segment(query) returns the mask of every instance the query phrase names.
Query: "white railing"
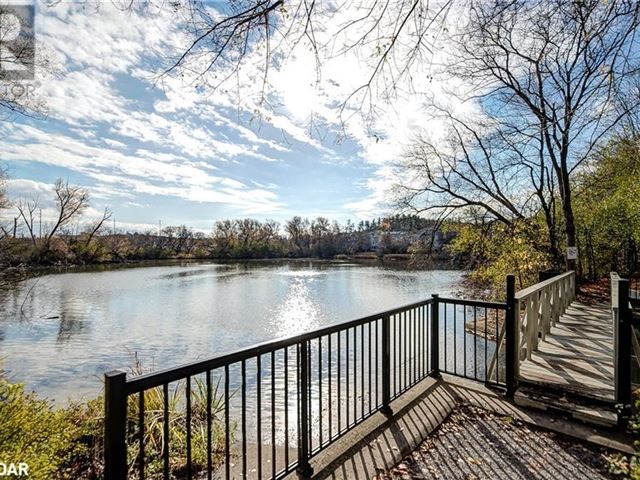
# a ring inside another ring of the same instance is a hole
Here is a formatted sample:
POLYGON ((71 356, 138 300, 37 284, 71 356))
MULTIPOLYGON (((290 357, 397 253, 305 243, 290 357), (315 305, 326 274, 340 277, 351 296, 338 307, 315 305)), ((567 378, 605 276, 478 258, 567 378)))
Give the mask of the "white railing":
POLYGON ((620 275, 616 272, 610 272, 610 290, 611 306, 612 312, 615 318, 615 311, 617 308, 619 302, 618 298, 619 292, 619 282, 621 279, 620 275))
MULTIPOLYGON (((515 333, 520 337, 516 339, 517 348, 516 361, 531 359, 532 352, 537 350, 540 339, 544 341, 545 337, 556 324, 575 298, 575 272, 570 271, 551 278, 519 291, 515 295, 518 326, 515 333)), ((520 372, 518 367, 515 372, 520 372)))

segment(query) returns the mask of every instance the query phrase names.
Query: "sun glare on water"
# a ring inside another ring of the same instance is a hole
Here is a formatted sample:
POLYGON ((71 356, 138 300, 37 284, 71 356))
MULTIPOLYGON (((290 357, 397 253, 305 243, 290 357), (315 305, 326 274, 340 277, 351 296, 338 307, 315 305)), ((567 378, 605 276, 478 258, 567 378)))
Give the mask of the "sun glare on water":
POLYGON ((286 297, 283 303, 277 310, 273 318, 275 330, 277 333, 276 337, 286 337, 298 334, 302 332, 311 330, 319 326, 320 322, 321 312, 319 306, 313 301, 309 283, 313 281, 313 276, 296 276, 290 287, 286 297))

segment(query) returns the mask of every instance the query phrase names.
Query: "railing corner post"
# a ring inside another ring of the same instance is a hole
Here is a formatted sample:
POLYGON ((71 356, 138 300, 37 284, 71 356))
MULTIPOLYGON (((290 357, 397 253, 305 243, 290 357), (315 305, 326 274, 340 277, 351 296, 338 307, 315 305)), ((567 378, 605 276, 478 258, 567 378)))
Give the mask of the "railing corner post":
POLYGON ((505 356, 507 397, 512 398, 517 388, 518 364, 518 351, 517 353, 518 342, 517 335, 518 331, 517 322, 517 314, 515 294, 515 276, 511 274, 506 277, 506 290, 505 335, 506 347, 505 356))
POLYGON ((104 432, 104 457, 105 467, 104 476, 105 480, 123 480, 127 478, 127 456, 126 433, 127 411, 126 372, 116 370, 105 374, 105 409, 104 432))
POLYGON ((392 416, 393 412, 390 406, 391 396, 391 341, 390 316, 387 314, 382 317, 382 346, 383 350, 382 355, 382 404, 379 411, 388 417, 392 416))
POLYGON ((298 391, 300 411, 299 421, 298 444, 298 464, 296 471, 300 478, 310 478, 313 474, 313 469, 309 463, 310 453, 309 445, 310 433, 309 410, 309 388, 310 376, 309 353, 309 344, 308 340, 303 340, 300 344, 300 356, 298 364, 300 382, 298 391))
POLYGON ((440 367, 439 362, 440 358, 439 345, 439 294, 433 294, 431 304, 431 364, 432 376, 437 378, 440 377, 440 367))
POLYGON ((631 313, 629 306, 629 280, 625 279, 618 279, 617 313, 616 324, 614 325, 615 333, 614 344, 615 354, 615 402, 626 407, 631 404, 631 313))

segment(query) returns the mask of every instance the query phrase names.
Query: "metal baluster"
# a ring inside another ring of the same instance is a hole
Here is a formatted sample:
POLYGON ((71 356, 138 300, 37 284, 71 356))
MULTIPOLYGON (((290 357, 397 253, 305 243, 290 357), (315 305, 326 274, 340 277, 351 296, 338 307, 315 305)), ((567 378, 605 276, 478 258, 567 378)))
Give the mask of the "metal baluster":
POLYGON ((443 308, 444 320, 444 326, 443 330, 444 336, 443 341, 444 339, 444 372, 448 372, 448 343, 447 319, 447 303, 442 303, 443 308))
POLYGON ((408 373, 409 385, 413 384, 413 352, 414 354, 413 347, 414 332, 413 329, 413 311, 409 310, 407 313, 408 319, 408 348, 408 373))
MULTIPOLYGON (((394 396, 399 391, 400 387, 400 357, 399 353, 400 335, 400 326, 398 316, 398 314, 393 314, 393 358, 394 392, 394 396)), ((384 374, 384 368, 383 370, 383 376, 384 374)))
POLYGON ((271 443, 272 441, 271 456, 272 478, 275 478, 276 474, 276 465, 277 461, 276 454, 276 420, 275 397, 275 382, 276 378, 275 357, 275 350, 271 350, 271 355, 271 443))
POLYGON ((478 339, 477 330, 477 307, 474 306, 473 309, 474 332, 474 377, 477 381, 478 378, 477 365, 477 343, 478 339))
POLYGON ((453 337, 454 341, 453 356, 453 373, 457 375, 458 374, 457 355, 457 307, 453 304, 453 326, 454 332, 453 337))
POLYGON ((144 422, 145 410, 145 406, 144 391, 139 392, 139 403, 138 407, 139 411, 138 421, 139 425, 139 453, 138 457, 139 475, 140 479, 144 480, 145 476, 144 451, 144 435, 145 427, 144 422))
POLYGON ((421 338, 420 334, 421 334, 419 317, 420 313, 419 307, 413 310, 414 322, 414 383, 418 382, 420 378, 421 356, 422 352, 420 349, 421 338))
MULTIPOLYGON (((392 342, 391 337, 391 318, 389 315, 385 315, 382 319, 382 400, 382 404, 379 411, 388 416, 392 415, 392 411, 390 407, 391 395, 391 346, 392 342)), ((394 331, 393 337, 398 338, 394 331)))
POLYGON ((262 480, 262 430, 261 421, 262 417, 261 396, 261 354, 258 354, 256 361, 257 370, 256 374, 257 380, 256 390, 257 402, 257 426, 256 430, 257 438, 257 466, 258 478, 262 480))
POLYGON ((402 314, 403 338, 403 356, 404 360, 403 365, 403 380, 404 382, 402 390, 403 392, 407 389, 408 383, 408 348, 408 327, 406 311, 403 311, 402 314))
POLYGON ((467 319, 467 310, 466 306, 463 306, 463 330, 462 328, 463 334, 463 344, 464 350, 463 354, 464 370, 464 377, 467 378, 467 333, 466 329, 467 319))
POLYGON ((364 337, 364 323, 360 327, 360 347, 361 359, 360 366, 361 370, 360 374, 361 384, 361 418, 364 418, 364 399, 365 395, 364 380, 364 337))
POLYGON ((425 351, 424 360, 423 376, 425 377, 429 375, 430 368, 429 367, 429 361, 431 354, 431 346, 429 340, 429 329, 430 307, 426 305, 423 308, 423 339, 425 351))
POLYGON ((342 347, 341 336, 341 332, 339 329, 337 337, 338 344, 337 359, 337 398, 338 402, 337 417, 337 434, 339 437, 341 430, 341 414, 342 408, 341 383, 342 385, 341 372, 342 368, 341 367, 342 347))
POLYGON ((168 388, 168 384, 164 383, 163 386, 163 437, 164 444, 163 461, 163 476, 165 480, 169 480, 169 454, 170 446, 169 417, 168 397, 169 395, 168 388))
POLYGON ((247 448, 246 415, 246 392, 247 388, 246 381, 246 361, 243 359, 241 363, 241 377, 242 375, 241 383, 242 381, 241 390, 241 400, 242 404, 241 411, 242 448, 242 470, 243 478, 246 479, 247 477, 247 448))
POLYGON ((353 398, 353 424, 355 425, 357 422, 357 375, 357 325, 353 330, 353 387, 354 391, 353 398))
POLYGON ((484 355, 485 359, 484 360, 485 381, 491 380, 487 378, 488 370, 488 340, 487 336, 488 330, 488 314, 486 306, 484 309, 485 314, 484 315, 484 334, 485 348, 484 355))
POLYGON ((319 398, 319 410, 318 414, 319 418, 319 445, 322 449, 323 441, 323 420, 322 397, 322 337, 318 337, 318 366, 319 398))
POLYGON ((380 402, 379 393, 379 365, 380 361, 379 354, 379 339, 378 341, 379 336, 380 324, 381 320, 376 320, 375 343, 375 351, 376 359, 375 363, 376 367, 375 381, 376 391, 376 406, 379 406, 380 402))
POLYGON ((500 368, 500 361, 498 353, 499 353, 499 340, 498 319, 499 321, 498 315, 498 311, 499 310, 495 309, 495 327, 496 349, 495 353, 496 359, 496 368, 495 366, 496 374, 496 383, 500 383, 500 378, 499 374, 500 368))
POLYGON ((332 413, 333 409, 332 384, 332 338, 333 334, 331 332, 328 336, 328 398, 329 402, 328 409, 328 432, 329 442, 331 442, 333 438, 333 417, 332 413))
POLYGON ((212 414, 211 410, 212 406, 211 377, 211 372, 210 370, 206 372, 206 405, 207 403, 206 411, 207 433, 207 479, 211 480, 212 476, 212 414))
POLYGON ((284 417, 285 429, 284 433, 285 437, 284 453, 285 461, 285 468, 288 469, 289 465, 289 408, 288 401, 289 397, 288 382, 288 367, 289 347, 287 346, 284 351, 284 398, 285 406, 284 417))
POLYGON ((367 323, 368 333, 368 379, 369 387, 368 385, 369 408, 369 413, 372 412, 372 399, 373 395, 372 388, 372 348, 373 343, 372 334, 372 325, 375 321, 367 323))
POLYGON ((192 469, 191 436, 191 377, 187 377, 186 380, 186 444, 187 466, 187 478, 190 480, 192 477, 192 469))
POLYGON ((346 347, 345 351, 346 355, 345 364, 346 368, 345 374, 346 380, 345 384, 346 394, 346 428, 348 429, 350 424, 349 419, 350 421, 350 395, 349 372, 349 364, 350 366, 349 357, 349 342, 350 334, 349 336, 350 329, 346 329, 346 347))
POLYGON ((415 363, 415 380, 417 384, 422 378, 422 365, 423 357, 422 338, 422 334, 421 311, 422 307, 416 307, 414 315, 415 315, 415 330, 416 334, 415 339, 416 344, 415 363))
POLYGON ((229 365, 227 364, 224 368, 225 381, 224 386, 224 396, 225 404, 224 411, 225 419, 224 417, 225 425, 225 476, 227 480, 231 479, 230 472, 230 420, 229 416, 230 412, 229 399, 229 365))

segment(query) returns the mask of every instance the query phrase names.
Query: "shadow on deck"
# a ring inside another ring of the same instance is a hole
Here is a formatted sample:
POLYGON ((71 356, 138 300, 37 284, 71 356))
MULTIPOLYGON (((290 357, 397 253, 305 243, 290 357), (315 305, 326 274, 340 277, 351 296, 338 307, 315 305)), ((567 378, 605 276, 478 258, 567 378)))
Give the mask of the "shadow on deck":
POLYGON ((614 403, 614 340, 612 316, 609 305, 587 305, 574 300, 556 324, 551 329, 544 340, 539 342, 538 350, 532 352, 531 359, 526 359, 521 362, 519 380, 530 383, 610 403, 614 403))
MULTIPOLYGON (((381 414, 377 414, 343 439, 316 457, 312 463, 315 473, 312 478, 338 480, 343 479, 366 480, 374 478, 386 478, 383 474, 399 463, 406 456, 418 448, 425 439, 445 421, 458 405, 468 405, 481 408, 500 415, 507 415, 528 424, 600 446, 629 453, 631 449, 631 441, 622 434, 611 432, 596 432, 593 428, 552 415, 521 408, 506 400, 501 394, 476 383, 449 376, 437 380, 428 379, 417 385, 407 399, 395 401, 393 406, 396 413, 392 419, 388 419, 381 414)), ((482 468, 489 468, 490 478, 513 478, 511 464, 496 462, 482 468)), ((451 468, 456 469, 455 463, 463 453, 457 447, 449 451, 449 458, 439 459, 451 463, 451 468)), ((538 459, 547 471, 551 471, 555 468, 540 453, 538 459)), ((564 478, 585 478, 569 475, 564 478)), ((296 478, 293 473, 289 478, 296 478)))

